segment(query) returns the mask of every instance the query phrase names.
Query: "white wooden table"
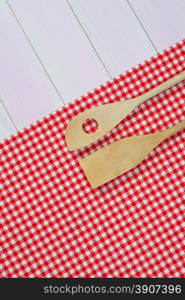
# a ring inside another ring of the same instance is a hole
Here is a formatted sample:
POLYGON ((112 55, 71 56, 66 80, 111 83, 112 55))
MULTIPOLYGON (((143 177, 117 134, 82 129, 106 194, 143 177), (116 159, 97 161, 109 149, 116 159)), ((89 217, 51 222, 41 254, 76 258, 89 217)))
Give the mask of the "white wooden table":
POLYGON ((90 90, 139 63, 165 48, 177 42, 185 37, 185 0, 47 0, 0 0, 0 140, 46 115, 90 90))

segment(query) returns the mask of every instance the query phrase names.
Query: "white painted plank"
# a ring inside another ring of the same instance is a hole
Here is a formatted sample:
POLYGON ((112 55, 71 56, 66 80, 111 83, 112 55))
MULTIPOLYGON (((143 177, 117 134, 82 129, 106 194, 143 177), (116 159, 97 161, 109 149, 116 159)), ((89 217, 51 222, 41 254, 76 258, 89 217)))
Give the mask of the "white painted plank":
POLYGON ((16 128, 14 126, 5 109, 3 105, 0 100, 0 142, 2 142, 4 138, 5 138, 15 133, 16 132, 16 128))
POLYGON ((150 0, 129 0, 129 1, 146 30, 159 52, 160 51, 185 38, 185 0, 154 0, 156 1, 150 0))
POLYGON ((105 81, 109 78, 105 69, 83 31, 77 20, 73 14, 69 6, 65 0, 46 0, 34 0, 30 1, 20 0, 9 0, 8 2, 14 11, 24 29, 32 44, 38 54, 65 102, 70 101, 105 81))
POLYGON ((1 0, 0 3, 0 92, 3 98, 3 100, 11 116, 18 128, 22 128, 49 113, 53 111, 57 108, 63 105, 62 101, 57 94, 33 50, 27 41, 25 37, 5 1, 1 0))
POLYGON ((114 76, 152 56, 155 52, 155 51, 151 43, 126 0, 77 0, 69 0, 69 2, 96 49, 104 63, 110 72, 112 76, 114 76))

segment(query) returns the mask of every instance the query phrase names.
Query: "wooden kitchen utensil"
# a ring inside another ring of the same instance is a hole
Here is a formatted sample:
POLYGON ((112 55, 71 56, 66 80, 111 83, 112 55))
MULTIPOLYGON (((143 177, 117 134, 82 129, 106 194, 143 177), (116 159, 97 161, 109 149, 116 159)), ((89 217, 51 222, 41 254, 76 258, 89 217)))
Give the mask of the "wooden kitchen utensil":
POLYGON ((89 182, 93 188, 95 188, 128 171, 133 168, 141 162, 148 154, 150 152, 165 139, 179 131, 185 128, 185 120, 180 122, 174 126, 168 129, 152 134, 143 135, 139 136, 135 136, 127 137, 101 149, 79 161, 80 165, 84 172, 89 182))
POLYGON ((123 119, 135 108, 142 103, 176 84, 185 79, 185 70, 177 75, 156 87, 142 95, 133 99, 126 101, 122 101, 109 104, 101 105, 85 111, 72 118, 68 125, 65 133, 66 143, 70 151, 75 150, 87 145, 95 141, 107 133, 112 129, 123 119), (88 119, 93 119, 97 122, 98 126, 96 132, 88 134, 83 129, 83 123, 88 119))

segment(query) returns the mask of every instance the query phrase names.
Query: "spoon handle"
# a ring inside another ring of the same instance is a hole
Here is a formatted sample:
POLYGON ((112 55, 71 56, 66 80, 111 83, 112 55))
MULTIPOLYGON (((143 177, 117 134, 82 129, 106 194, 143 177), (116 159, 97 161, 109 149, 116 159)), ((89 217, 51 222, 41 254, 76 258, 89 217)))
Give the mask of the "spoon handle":
POLYGON ((111 130, 132 111, 139 105, 145 101, 185 79, 185 70, 179 74, 140 96, 128 101, 121 101, 109 104, 101 105, 94 107, 83 112, 72 118, 68 125, 66 129, 65 136, 67 145, 69 150, 75 150, 83 147, 95 141, 103 136, 111 130), (88 134, 84 131, 82 126, 87 119, 94 119, 98 126, 97 130, 93 133, 88 134))
POLYGON ((185 71, 182 71, 182 72, 171 78, 163 83, 159 85, 147 92, 142 95, 135 98, 135 100, 138 104, 138 105, 161 93, 162 92, 177 84, 183 80, 185 79, 185 71))

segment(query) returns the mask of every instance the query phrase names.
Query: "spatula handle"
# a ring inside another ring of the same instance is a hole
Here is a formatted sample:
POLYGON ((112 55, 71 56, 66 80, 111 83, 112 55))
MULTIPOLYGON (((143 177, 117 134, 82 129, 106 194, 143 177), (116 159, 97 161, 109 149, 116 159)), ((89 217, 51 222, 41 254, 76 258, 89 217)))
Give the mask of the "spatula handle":
POLYGON ((160 132, 157 134, 161 134, 163 138, 164 139, 165 139, 173 135, 179 131, 180 131, 185 128, 185 120, 184 120, 180 122, 175 125, 174 126, 160 132))
POLYGON ((84 158, 79 161, 81 167, 86 175, 87 179, 93 188, 97 187, 128 171, 136 166, 156 147, 168 137, 185 128, 185 120, 168 129, 158 132, 151 134, 136 136, 127 137, 117 141, 99 150, 84 158))
POLYGON ((162 92, 175 85, 185 79, 185 71, 182 71, 182 72, 166 81, 163 83, 152 89, 144 94, 140 96, 135 98, 135 100, 138 104, 138 105, 146 101, 162 92))

